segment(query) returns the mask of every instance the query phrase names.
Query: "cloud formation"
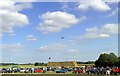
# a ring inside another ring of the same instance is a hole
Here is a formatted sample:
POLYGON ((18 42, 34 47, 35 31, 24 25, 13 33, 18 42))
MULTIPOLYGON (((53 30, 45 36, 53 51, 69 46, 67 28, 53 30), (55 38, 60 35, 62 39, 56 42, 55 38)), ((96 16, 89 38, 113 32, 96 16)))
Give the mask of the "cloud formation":
POLYGON ((46 34, 47 33, 58 32, 66 28, 70 28, 71 27, 79 22, 79 19, 78 19, 72 14, 64 12, 58 11, 54 12, 48 12, 42 15, 43 16, 38 16, 44 21, 38 25, 37 29, 41 31, 46 34))
POLYGON ((7 1, 7 2, 4 1, 0 3, 0 25, 1 23, 0 28, 0 33, 5 32, 10 33, 15 32, 12 30, 16 27, 23 27, 29 24, 29 23, 28 19, 26 15, 19 12, 22 11, 24 9, 31 8, 32 6, 32 4, 30 3, 25 2, 27 3, 16 3, 11 1, 7 1))
POLYGON ((68 52, 71 53, 79 53, 79 51, 74 49, 69 49, 68 52))
POLYGON ((111 9, 109 5, 106 3, 104 2, 106 1, 100 0, 88 0, 90 1, 86 1, 80 2, 80 3, 77 8, 80 10, 85 11, 89 10, 90 9, 91 9, 102 12, 107 11, 111 9))
POLYGON ((86 34, 80 37, 83 38, 93 38, 93 39, 95 38, 99 38, 110 37, 111 35, 118 34, 118 25, 116 24, 106 24, 104 25, 100 28, 96 27, 88 28, 86 30, 86 34))
POLYGON ((75 43, 73 42, 78 43, 80 42, 78 41, 82 41, 84 39, 94 39, 103 38, 107 38, 111 36, 119 34, 118 33, 118 24, 108 24, 110 23, 106 24, 101 27, 96 27, 86 28, 85 30, 85 34, 78 36, 77 36, 70 40, 68 41, 75 43))
POLYGON ((27 41, 36 41, 38 39, 32 35, 27 35, 26 38, 27 41))

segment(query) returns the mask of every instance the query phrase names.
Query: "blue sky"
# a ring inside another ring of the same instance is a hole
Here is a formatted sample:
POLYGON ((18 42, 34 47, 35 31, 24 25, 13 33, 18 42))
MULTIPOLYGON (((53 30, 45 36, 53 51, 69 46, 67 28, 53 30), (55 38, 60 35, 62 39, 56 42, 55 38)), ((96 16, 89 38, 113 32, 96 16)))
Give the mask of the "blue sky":
POLYGON ((0 10, 1 21, 2 19, 1 24, 2 24, 0 30, 2 30, 0 33, 0 38, 2 38, 2 44, 1 42, 2 48, 2 61, 4 62, 25 63, 44 62, 53 61, 89 61, 93 60, 94 61, 98 58, 101 53, 107 53, 114 52, 117 56, 118 52, 118 40, 117 36, 118 32, 118 21, 117 23, 118 17, 117 12, 118 8, 117 3, 103 2, 105 1, 99 0, 99 2, 94 1, 86 2, 66 2, 68 3, 62 2, 23 2, 19 3, 11 2, 7 2, 0 4, 0 10), (65 37, 62 40, 61 37, 65 37), (49 60, 49 57, 51 57, 51 60, 49 60))

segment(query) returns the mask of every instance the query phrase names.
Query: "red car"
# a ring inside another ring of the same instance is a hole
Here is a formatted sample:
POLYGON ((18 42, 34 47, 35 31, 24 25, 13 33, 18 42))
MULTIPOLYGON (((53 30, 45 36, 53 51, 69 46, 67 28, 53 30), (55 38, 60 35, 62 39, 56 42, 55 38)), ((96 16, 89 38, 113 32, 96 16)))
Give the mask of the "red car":
POLYGON ((84 72, 80 69, 76 70, 74 70, 73 73, 82 73, 84 72))
POLYGON ((112 73, 116 74, 119 73, 119 69, 117 68, 113 68, 112 71, 112 73))
POLYGON ((44 72, 40 69, 35 69, 34 72, 37 73, 41 73, 44 72))

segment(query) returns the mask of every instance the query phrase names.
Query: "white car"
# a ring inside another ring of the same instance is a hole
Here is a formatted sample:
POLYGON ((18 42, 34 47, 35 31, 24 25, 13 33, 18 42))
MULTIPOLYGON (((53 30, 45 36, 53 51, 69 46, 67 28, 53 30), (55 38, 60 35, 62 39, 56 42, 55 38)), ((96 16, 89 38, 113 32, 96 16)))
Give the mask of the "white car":
POLYGON ((20 68, 20 73, 25 73, 26 71, 26 69, 22 68, 20 68))

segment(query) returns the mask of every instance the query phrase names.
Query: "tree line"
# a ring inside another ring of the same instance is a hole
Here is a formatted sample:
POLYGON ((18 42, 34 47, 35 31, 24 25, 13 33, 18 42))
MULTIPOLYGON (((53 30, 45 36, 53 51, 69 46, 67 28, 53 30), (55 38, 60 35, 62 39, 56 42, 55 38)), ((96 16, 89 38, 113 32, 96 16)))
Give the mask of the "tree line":
POLYGON ((34 66, 47 66, 47 63, 43 63, 35 62, 34 66))
POLYGON ((94 61, 88 61, 84 62, 80 61, 77 61, 77 64, 94 64, 94 61))

